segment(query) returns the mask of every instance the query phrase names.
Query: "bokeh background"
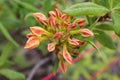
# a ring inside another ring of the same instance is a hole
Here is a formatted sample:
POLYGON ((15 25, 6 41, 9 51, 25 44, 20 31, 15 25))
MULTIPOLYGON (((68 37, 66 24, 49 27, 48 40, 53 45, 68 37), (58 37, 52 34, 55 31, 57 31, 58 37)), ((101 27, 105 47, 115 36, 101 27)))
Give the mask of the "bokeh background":
MULTIPOLYGON (((88 1, 89 0, 0 0, 0 80, 23 80, 24 76, 28 80, 29 80, 28 77, 30 77, 31 71, 34 67, 36 65, 41 61, 43 61, 44 65, 43 63, 32 76, 33 76, 31 80, 41 80, 46 76, 53 71, 53 67, 55 64, 56 59, 52 53, 48 53, 47 50, 47 46, 44 41, 38 48, 31 50, 26 50, 24 49, 24 45, 27 39, 25 34, 29 33, 29 27, 37 25, 42 26, 33 18, 32 13, 37 12, 41 12, 48 16, 48 12, 56 7, 58 7, 61 11, 70 6, 77 3, 88 1), (11 74, 11 71, 16 71, 15 72, 14 74, 11 74), (14 76, 18 77, 18 79, 13 78, 14 76), (23 78, 19 78, 19 76, 23 77, 23 78), (46 57, 48 60, 45 61, 46 57)), ((85 80, 89 79, 94 80, 120 80, 120 53, 120 41, 118 37, 114 36, 113 40, 115 45, 116 45, 116 49, 114 50, 109 49, 103 46, 99 46, 98 48, 100 52, 100 54, 95 50, 92 51, 74 64, 68 67, 68 71, 64 74, 60 72, 53 76, 50 80, 85 80), (97 75, 94 74, 96 73, 97 75)), ((85 50, 92 47, 93 46, 89 45, 85 48, 85 50)), ((108 31, 107 33, 112 33, 108 31)), ((94 1, 96 0, 91 0, 94 1)))

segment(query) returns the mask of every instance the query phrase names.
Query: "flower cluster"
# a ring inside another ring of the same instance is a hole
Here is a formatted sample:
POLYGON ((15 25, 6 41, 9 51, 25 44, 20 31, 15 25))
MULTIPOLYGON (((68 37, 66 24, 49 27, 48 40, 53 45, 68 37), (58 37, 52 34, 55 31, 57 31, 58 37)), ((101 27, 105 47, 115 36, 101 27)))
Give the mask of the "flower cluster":
POLYGON ((66 15, 68 14, 63 14, 57 9, 53 10, 55 11, 50 11, 49 14, 49 18, 47 19, 45 15, 41 13, 34 13, 33 15, 36 20, 45 27, 42 27, 44 28, 38 26, 30 27, 30 29, 31 33, 27 34, 27 37, 28 39, 26 43, 24 48, 31 49, 38 47, 41 42, 41 41, 46 40, 48 41, 48 46, 47 48, 49 52, 54 52, 57 56, 59 60, 59 65, 62 71, 62 72, 66 72, 66 66, 65 61, 70 64, 72 64, 72 55, 76 54, 75 49, 79 48, 79 47, 85 43, 86 42, 75 38, 74 35, 79 35, 83 37, 89 37, 95 35, 88 29, 84 28, 85 24, 85 19, 81 18, 75 19, 71 16, 66 15))

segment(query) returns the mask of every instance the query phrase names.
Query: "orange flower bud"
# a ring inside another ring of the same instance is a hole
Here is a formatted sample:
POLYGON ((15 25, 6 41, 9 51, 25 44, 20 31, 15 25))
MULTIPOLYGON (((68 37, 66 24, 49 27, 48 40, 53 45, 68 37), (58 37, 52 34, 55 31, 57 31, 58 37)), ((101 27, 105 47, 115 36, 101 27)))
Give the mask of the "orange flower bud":
POLYGON ((81 29, 79 30, 80 34, 84 37, 87 37, 94 36, 93 32, 88 29, 81 29))
POLYGON ((79 24, 80 28, 83 28, 85 25, 85 23, 81 23, 79 24))
POLYGON ((51 27, 52 25, 52 27, 55 26, 55 20, 54 16, 51 15, 48 21, 51 27))
POLYGON ((64 60, 60 60, 59 63, 60 68, 63 73, 65 73, 67 68, 64 62, 62 61, 64 60))
POLYGON ((81 19, 77 19, 77 22, 78 24, 86 22, 85 21, 85 19, 83 18, 79 18, 81 19))
POLYGON ((56 15, 54 11, 49 11, 49 15, 52 16, 54 16, 55 18, 56 15))
POLYGON ((62 14, 61 19, 64 20, 68 19, 68 15, 66 14, 62 14))
POLYGON ((31 32, 35 35, 38 36, 40 36, 46 31, 40 27, 34 26, 36 27, 30 27, 31 32))
POLYGON ((71 28, 75 28, 76 26, 76 24, 71 24, 71 28))
POLYGON ((28 49, 32 49, 38 47, 40 43, 39 39, 36 37, 30 37, 27 41, 24 47, 24 48, 28 49))
POLYGON ((70 64, 72 64, 72 58, 70 54, 67 50, 66 45, 64 45, 63 50, 63 56, 66 61, 70 64))
POLYGON ((69 40, 69 44, 73 45, 74 46, 79 46, 80 44, 79 45, 80 40, 76 39, 71 39, 73 40, 69 40))
POLYGON ((54 39, 58 39, 58 38, 62 37, 63 33, 61 32, 57 32, 56 34, 55 32, 54 39))
POLYGON ((49 52, 51 52, 55 50, 55 44, 53 43, 49 43, 47 48, 49 52))
POLYGON ((56 7, 55 12, 57 17, 61 17, 62 14, 56 7))
POLYGON ((32 34, 34 33, 30 33, 25 36, 28 38, 29 38, 36 35, 32 34))
POLYGON ((34 13, 33 15, 36 20, 42 24, 46 24, 46 16, 44 14, 40 13, 34 13))

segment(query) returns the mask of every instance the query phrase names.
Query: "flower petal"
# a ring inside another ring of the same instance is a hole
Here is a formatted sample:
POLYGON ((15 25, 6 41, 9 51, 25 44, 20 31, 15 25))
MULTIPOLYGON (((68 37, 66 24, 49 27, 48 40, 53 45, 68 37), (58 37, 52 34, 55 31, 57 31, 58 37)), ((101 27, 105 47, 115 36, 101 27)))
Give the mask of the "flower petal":
POLYGON ((25 36, 28 38, 29 38, 36 35, 32 34, 34 33, 30 33, 25 36))
POLYGON ((60 68, 63 73, 65 73, 67 69, 67 68, 64 62, 62 61, 64 60, 60 60, 59 63, 60 68))
POLYGON ((49 43, 47 48, 49 52, 51 52, 55 50, 55 44, 53 43, 49 43))
POLYGON ((38 47, 40 42, 38 38, 36 37, 30 37, 27 41, 24 47, 24 48, 28 49, 32 49, 38 47))
POLYGON ((67 50, 66 46, 64 44, 63 51, 63 56, 66 61, 70 64, 72 64, 72 58, 70 54, 67 50))
POLYGON ((59 32, 55 33, 55 34, 53 38, 55 39, 59 39, 58 38, 62 37, 63 33, 62 32, 59 32))
POLYGON ((44 14, 40 13, 34 13, 33 15, 36 20, 42 24, 46 24, 46 16, 44 14))
POLYGON ((30 27, 30 29, 33 34, 37 36, 41 36, 45 31, 43 28, 35 26, 36 27, 30 27))
POLYGON ((81 40, 75 39, 71 39, 73 40, 69 40, 69 44, 73 45, 74 46, 79 46, 79 41, 81 40))
POLYGON ((94 36, 93 32, 88 29, 81 29, 79 30, 80 34, 84 37, 87 37, 94 36))

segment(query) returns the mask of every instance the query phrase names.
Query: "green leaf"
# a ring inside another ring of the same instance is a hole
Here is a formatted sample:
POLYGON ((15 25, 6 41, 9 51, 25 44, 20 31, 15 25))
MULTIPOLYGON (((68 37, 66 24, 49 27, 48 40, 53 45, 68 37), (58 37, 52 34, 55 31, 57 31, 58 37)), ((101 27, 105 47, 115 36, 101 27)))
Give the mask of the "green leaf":
POLYGON ((109 10, 108 9, 104 7, 90 2, 85 2, 87 3, 81 3, 74 5, 67 9, 62 12, 64 12, 68 14, 68 15, 75 16, 87 15, 94 16, 102 16, 106 14, 109 10))
POLYGON ((2 24, 1 22, 0 24, 0 30, 7 39, 17 47, 19 47, 18 43, 12 38, 7 30, 2 24))
POLYGON ((52 4, 53 0, 44 0, 43 9, 44 12, 47 13, 51 10, 53 9, 53 8, 52 4))
POLYGON ((116 34, 120 37, 120 15, 118 14, 112 14, 112 18, 114 23, 114 30, 116 34))
POLYGON ((56 75, 56 72, 58 68, 59 64, 59 59, 57 59, 54 66, 53 70, 53 74, 56 75))
POLYGON ((0 72, 0 74, 6 77, 11 80, 25 80, 25 76, 22 74, 18 72, 7 69, 1 69, 0 72))
POLYGON ((35 12, 40 10, 35 7, 29 4, 19 0, 14 0, 16 3, 20 5, 26 9, 31 11, 35 11, 35 12))
POLYGON ((9 43, 8 44, 4 46, 2 53, 0 57, 0 67, 4 66, 5 65, 10 54, 13 50, 13 46, 9 43))
POLYGON ((113 28, 113 24, 109 22, 100 22, 96 24, 95 27, 96 28, 103 30, 111 31, 115 30, 113 28))
POLYGON ((96 39, 104 46, 110 49, 115 49, 115 45, 109 35, 108 36, 105 32, 97 30, 93 32, 97 33, 99 33, 95 35, 96 39))

